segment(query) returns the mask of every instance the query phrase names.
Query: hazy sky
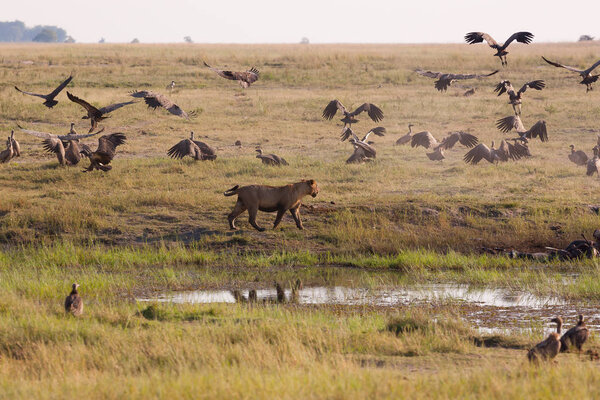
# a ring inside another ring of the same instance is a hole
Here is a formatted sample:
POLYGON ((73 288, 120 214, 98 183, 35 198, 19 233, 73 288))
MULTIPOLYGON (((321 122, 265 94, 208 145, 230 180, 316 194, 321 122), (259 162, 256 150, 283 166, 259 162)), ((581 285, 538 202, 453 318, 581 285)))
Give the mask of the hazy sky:
POLYGON ((501 43, 514 31, 527 30, 535 34, 535 41, 575 41, 582 33, 600 37, 598 18, 600 14, 600 1, 588 1, 583 4, 552 0, 541 1, 515 0, 454 0, 409 0, 349 0, 345 1, 329 0, 210 0, 102 0, 95 2, 86 2, 79 0, 20 0, 16 1, 2 1, 0 21, 20 20, 31 26, 40 24, 61 26, 79 42, 96 42, 103 36, 107 42, 129 42, 136 37, 142 42, 181 42, 188 34, 197 43, 296 43, 306 36, 313 43, 350 42, 357 43, 393 43, 460 42, 467 31, 487 31, 501 43))

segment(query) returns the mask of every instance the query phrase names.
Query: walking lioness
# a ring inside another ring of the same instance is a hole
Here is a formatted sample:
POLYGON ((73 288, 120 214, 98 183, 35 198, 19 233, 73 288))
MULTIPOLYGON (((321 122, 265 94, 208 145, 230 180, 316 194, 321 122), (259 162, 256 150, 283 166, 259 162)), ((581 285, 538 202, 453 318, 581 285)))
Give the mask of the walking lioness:
POLYGON ((304 196, 309 195, 316 197, 319 191, 317 184, 313 179, 277 187, 262 185, 252 185, 241 187, 237 185, 225 192, 224 196, 231 196, 237 194, 238 198, 233 210, 228 216, 230 228, 236 230, 235 219, 246 210, 248 210, 250 224, 256 229, 261 232, 265 230, 256 223, 256 216, 258 210, 266 212, 277 212, 273 228, 277 227, 286 211, 289 210, 299 229, 303 229, 299 211, 300 210, 301 200, 304 196))

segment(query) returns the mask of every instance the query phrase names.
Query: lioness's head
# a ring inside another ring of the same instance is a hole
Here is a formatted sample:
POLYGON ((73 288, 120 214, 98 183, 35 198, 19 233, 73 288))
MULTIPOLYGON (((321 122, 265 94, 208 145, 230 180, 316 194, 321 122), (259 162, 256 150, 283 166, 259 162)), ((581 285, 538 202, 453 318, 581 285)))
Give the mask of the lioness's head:
POLYGON ((308 194, 312 196, 313 198, 316 197, 319 191, 318 185, 317 184, 315 180, 311 179, 309 180, 303 180, 309 187, 310 188, 308 194))

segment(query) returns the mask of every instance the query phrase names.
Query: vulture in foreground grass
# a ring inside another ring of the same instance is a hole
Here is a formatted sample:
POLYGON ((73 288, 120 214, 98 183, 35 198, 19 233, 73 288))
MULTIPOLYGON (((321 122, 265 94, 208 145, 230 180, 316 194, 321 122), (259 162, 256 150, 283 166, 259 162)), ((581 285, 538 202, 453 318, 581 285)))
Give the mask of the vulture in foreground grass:
POLYGON ((422 69, 416 69, 415 72, 420 75, 431 78, 437 79, 434 83, 435 88, 439 91, 446 91, 449 86, 456 80, 463 80, 487 77, 496 74, 498 70, 488 74, 454 74, 421 70, 422 69))
POLYGON ((126 136, 122 133, 111 133, 113 134, 101 136, 98 140, 98 146, 96 151, 92 151, 88 145, 82 145, 81 153, 90 159, 90 166, 82 171, 87 172, 95 170, 96 169, 104 171, 108 171, 112 168, 109 164, 113 159, 116 153, 116 148, 120 145, 124 144, 126 140, 126 136))
POLYGON ((196 116, 194 112, 187 113, 176 104, 162 94, 150 91, 143 90, 141 91, 135 91, 130 94, 132 97, 139 98, 143 98, 148 107, 154 110, 159 107, 164 108, 172 114, 180 117, 188 119, 191 117, 196 116))
POLYGON ((71 123, 70 132, 66 135, 57 135, 49 133, 25 129, 19 126, 22 131, 28 134, 45 139, 43 140, 43 148, 48 152, 56 154, 60 165, 77 165, 81 159, 81 149, 79 145, 79 140, 88 137, 94 136, 104 131, 104 127, 95 133, 79 135, 74 128, 74 123, 71 123))
POLYGON ((499 57, 503 66, 507 66, 507 61, 506 57, 508 53, 506 49, 514 40, 521 43, 530 44, 534 37, 533 33, 522 31, 513 34, 501 45, 492 38, 489 34, 482 32, 470 32, 465 35, 465 41, 469 44, 481 43, 485 40, 490 47, 497 51, 494 55, 495 56, 499 57))
POLYGON ((364 103, 352 112, 349 112, 342 103, 334 99, 326 106, 322 114, 323 118, 330 120, 335 116, 338 110, 345 116, 341 120, 344 124, 344 129, 351 126, 354 123, 360 122, 355 117, 364 111, 375 122, 381 121, 384 117, 382 110, 378 107, 370 103, 364 103))
POLYGON ((73 95, 67 91, 67 95, 70 100, 80 105, 87 111, 87 115, 81 118, 84 119, 90 119, 91 124, 90 133, 98 127, 98 122, 110 117, 106 115, 118 109, 127 105, 134 104, 135 101, 124 102, 120 103, 115 103, 105 107, 99 109, 93 106, 84 100, 78 97, 73 95))
POLYGON ((497 128, 501 131, 505 133, 509 132, 514 129, 519 135, 518 139, 526 143, 530 139, 539 137, 542 142, 548 142, 548 136, 546 124, 545 120, 540 120, 533 125, 529 130, 526 130, 519 116, 515 115, 516 116, 509 116, 498 120, 496 123, 497 128))
POLYGON ((189 156, 196 160, 212 160, 216 159, 216 151, 214 148, 203 142, 194 140, 194 132, 192 131, 189 139, 182 140, 170 148, 167 153, 171 158, 180 159, 186 156, 189 156))
POLYGON ((65 305, 65 312, 73 315, 74 316, 81 316, 83 309, 83 301, 81 297, 78 292, 79 284, 73 283, 71 293, 66 297, 64 307, 65 305))
POLYGON ((575 147, 572 143, 570 146, 571 152, 568 157, 570 161, 574 163, 579 166, 582 166, 587 164, 589 158, 585 152, 581 150, 575 150, 575 147))
POLYGON ((464 132, 450 132, 440 143, 435 139, 431 133, 427 131, 423 131, 413 135, 411 141, 411 147, 416 147, 421 146, 427 149, 433 149, 433 152, 426 154, 429 159, 435 161, 445 160, 444 151, 453 147, 457 143, 459 143, 466 147, 471 148, 475 146, 478 142, 478 138, 471 134, 464 132))
POLYGON ((49 94, 45 95, 44 94, 40 94, 24 91, 15 86, 15 89, 20 92, 27 95, 39 97, 45 99, 44 105, 49 108, 51 108, 59 103, 55 98, 71 81, 73 77, 69 76, 66 80, 61 83, 56 89, 49 94))
MULTIPOLYGON (((561 349, 561 345, 560 336, 558 332, 551 332, 547 338, 529 350, 527 356, 530 362, 538 363, 541 361, 549 361, 555 358, 561 349)), ((551 321, 557 323, 560 328, 562 322, 559 318, 555 318, 551 321)))
POLYGON ((600 60, 595 63, 587 69, 583 70, 579 69, 566 65, 551 61, 542 56, 543 60, 556 67, 564 68, 570 71, 578 73, 583 79, 579 84, 586 84, 586 93, 593 90, 592 84, 597 81, 600 76, 600 74, 592 75, 591 73, 594 69, 600 65, 600 60))
POLYGON ((481 143, 476 146, 464 155, 464 162, 475 165, 480 161, 485 159, 487 161, 491 163, 505 162, 511 160, 518 160, 529 155, 529 151, 528 147, 520 143, 511 144, 504 140, 502 140, 499 148, 495 149, 495 143, 493 140, 490 149, 485 144, 481 143))
POLYGON ((238 82, 242 88, 248 88, 252 84, 258 80, 259 76, 259 71, 254 66, 249 70, 242 72, 237 72, 226 70, 221 70, 212 67, 205 62, 203 64, 218 75, 226 79, 233 80, 238 82))
POLYGON ((20 156, 20 146, 18 142, 14 138, 14 131, 11 131, 11 135, 7 139, 6 144, 6 148, 0 152, 0 163, 7 163, 14 158, 20 156))
POLYGON ((274 154, 263 154, 262 150, 261 148, 257 146, 256 151, 257 153, 256 158, 257 158, 261 159, 262 163, 266 165, 276 166, 289 165, 287 161, 283 158, 274 154))
POLYGON ((516 115, 520 115, 521 113, 522 96, 529 87, 536 90, 542 90, 545 86, 544 80, 536 80, 525 83, 517 92, 508 80, 504 80, 495 86, 494 92, 497 92, 499 97, 506 92, 509 97, 509 104, 512 105, 516 115))
POLYGON ((570 329, 562 336, 560 340, 561 344, 560 352, 564 352, 568 351, 571 346, 575 346, 580 354, 583 345, 587 340, 589 336, 589 332, 587 327, 584 321, 584 316, 580 314, 578 317, 578 321, 575 327, 570 329))

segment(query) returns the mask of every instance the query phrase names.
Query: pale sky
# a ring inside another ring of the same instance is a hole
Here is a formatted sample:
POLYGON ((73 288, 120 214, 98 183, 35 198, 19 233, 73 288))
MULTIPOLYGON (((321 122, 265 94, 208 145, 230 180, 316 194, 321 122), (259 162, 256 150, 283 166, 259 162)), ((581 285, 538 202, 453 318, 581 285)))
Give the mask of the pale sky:
POLYGON ((311 43, 426 43, 461 42, 465 33, 471 31, 486 31, 501 43, 514 31, 525 30, 534 32, 536 42, 574 41, 584 33, 600 38, 600 1, 587 1, 582 4, 553 0, 462 0, 412 0, 408 1, 362 0, 244 0, 102 0, 95 2, 76 0, 3 0, 1 6, 0 21, 22 20, 29 27, 36 25, 56 25, 64 29, 79 42, 97 42, 103 36, 107 42, 130 42, 134 37, 145 43, 182 42, 184 36, 191 36, 196 43, 298 43, 302 37, 308 37, 311 43))

